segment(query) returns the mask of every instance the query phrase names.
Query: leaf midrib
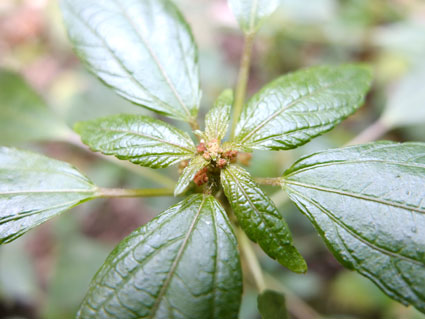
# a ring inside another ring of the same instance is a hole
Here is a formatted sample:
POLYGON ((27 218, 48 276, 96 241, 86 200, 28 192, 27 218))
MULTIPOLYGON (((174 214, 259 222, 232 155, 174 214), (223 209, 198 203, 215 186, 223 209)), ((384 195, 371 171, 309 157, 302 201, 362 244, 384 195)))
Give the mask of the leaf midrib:
MULTIPOLYGON (((157 137, 146 135, 142 133, 133 131, 129 131, 114 129, 105 128, 101 128, 101 130, 106 132, 113 133, 118 133, 131 134, 142 137, 147 139, 151 139, 161 143, 167 144, 186 151, 190 154, 194 152, 194 150, 189 149, 181 145, 177 144, 171 142, 157 137)), ((100 128, 95 128, 98 129, 100 128)))
POLYGON ((348 81, 346 80, 350 78, 345 78, 345 79, 335 82, 333 82, 327 85, 314 90, 306 95, 300 97, 300 98, 296 99, 285 107, 281 108, 268 117, 245 136, 239 143, 243 143, 247 141, 251 136, 260 130, 268 123, 285 111, 286 111, 295 105, 303 101, 308 98, 312 97, 314 94, 318 94, 320 92, 324 90, 329 89, 339 84, 343 81, 348 81))
POLYGON ((0 196, 7 195, 12 195, 33 194, 54 193, 79 193, 88 194, 93 193, 97 190, 95 188, 93 189, 71 189, 51 190, 28 190, 14 191, 6 192, 0 191, 0 196))
POLYGON ((313 205, 321 211, 327 216, 336 224, 345 230, 352 236, 372 249, 380 252, 383 254, 393 258, 399 258, 418 265, 424 266, 424 264, 417 260, 411 257, 402 255, 398 253, 394 252, 373 244, 368 240, 362 237, 353 230, 351 229, 336 217, 316 202, 297 191, 292 189, 292 193, 293 192, 305 200, 313 205))
POLYGON ((393 202, 388 200, 380 199, 365 195, 358 194, 346 191, 337 190, 332 188, 322 186, 318 186, 294 181, 283 178, 282 181, 285 184, 291 184, 297 186, 308 188, 320 191, 337 194, 339 195, 346 196, 363 200, 374 202, 379 204, 391 206, 409 211, 414 211, 425 215, 425 209, 418 207, 413 207, 393 202))
POLYGON ((198 223, 202 208, 206 199, 205 195, 203 195, 199 208, 197 212, 194 217, 193 221, 189 227, 188 231, 179 250, 173 263, 168 274, 151 310, 151 312, 147 318, 153 319, 159 307, 166 292, 178 265, 181 259, 197 223, 198 223))
POLYGON ((166 72, 152 48, 148 43, 141 32, 139 31, 135 23, 128 14, 125 8, 117 1, 113 0, 124 16, 128 21, 135 32, 139 38, 143 43, 157 66, 168 85, 181 106, 186 113, 189 119, 191 118, 191 114, 189 110, 183 101, 175 86, 171 81, 166 72))
MULTIPOLYGON (((122 69, 126 73, 130 80, 138 86, 142 88, 143 91, 148 93, 152 99, 157 100, 164 108, 168 110, 169 114, 173 114, 173 107, 152 94, 134 77, 133 73, 129 71, 122 61, 115 55, 113 50, 109 47, 103 38, 99 35, 97 31, 92 28, 85 20, 84 21, 67 1, 67 7, 70 13, 80 21, 81 21, 84 26, 91 31, 94 36, 102 42, 104 48, 108 51, 110 55, 113 59, 122 69)), ((125 92, 121 89, 116 87, 116 89, 125 95, 128 95, 128 92, 125 92)), ((155 111, 153 107, 145 106, 148 108, 155 111)), ((105 72, 104 70, 100 72, 105 72)), ((114 76, 119 76, 118 74, 114 76)), ((83 44, 86 45, 88 44, 83 44)))
POLYGON ((420 163, 408 162, 401 162, 389 160, 369 159, 362 159, 358 160, 336 160, 332 162, 326 162, 316 163, 309 165, 304 166, 300 168, 294 170, 284 177, 289 177, 300 173, 318 168, 326 167, 336 165, 352 164, 365 163, 378 163, 402 166, 413 168, 418 168, 425 169, 425 164, 421 165, 420 163))

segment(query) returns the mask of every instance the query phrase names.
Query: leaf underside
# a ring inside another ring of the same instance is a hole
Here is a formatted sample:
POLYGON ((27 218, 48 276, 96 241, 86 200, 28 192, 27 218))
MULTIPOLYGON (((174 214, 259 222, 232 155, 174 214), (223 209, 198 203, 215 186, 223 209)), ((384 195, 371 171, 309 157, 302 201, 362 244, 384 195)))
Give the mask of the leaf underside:
POLYGON ((178 318, 191 319, 207 318, 226 319, 237 319, 241 295, 241 272, 236 240, 225 212, 213 197, 197 194, 189 197, 162 213, 148 224, 138 229, 120 243, 108 258, 93 280, 77 317, 83 319, 113 318, 120 319, 153 318, 170 319, 178 318))
POLYGON ((188 134, 162 121, 145 116, 139 115, 128 115, 120 114, 90 121, 77 123, 74 129, 81 135, 82 141, 93 150, 108 155, 113 155, 120 159, 127 160, 139 165, 154 168, 160 168, 169 166, 181 161, 192 157, 195 152, 195 147, 191 139, 188 134))
POLYGON ((76 52, 92 72, 120 95, 134 103, 171 117, 188 121, 194 118, 198 111, 201 96, 199 78, 198 55, 192 34, 182 15, 170 0, 103 0, 61 0, 61 7, 69 36, 74 45, 76 52))
POLYGON ((313 138, 330 130, 355 111, 362 105, 371 81, 371 74, 369 68, 359 65, 344 65, 335 67, 329 66, 322 66, 309 68, 285 75, 267 85, 255 95, 251 99, 245 107, 236 128, 235 141, 240 144, 240 148, 249 150, 256 149, 283 150, 295 148, 304 144, 313 138))
POLYGON ((316 153, 297 161, 284 175, 283 184, 291 199, 312 222, 336 257, 346 266, 357 271, 371 280, 391 297, 405 304, 410 304, 425 313, 425 147, 424 143, 406 143, 402 144, 381 142, 316 153))
POLYGON ((221 180, 225 194, 229 201, 241 227, 246 233, 251 240, 259 244, 262 249, 271 257, 292 271, 304 273, 308 268, 304 260, 292 243, 292 237, 288 226, 273 203, 251 178, 248 172, 240 167, 232 165, 221 171, 221 180))
POLYGON ((13 148, 1 147, 0 152, 0 244, 11 242, 31 229, 64 211, 80 203, 94 197, 96 188, 89 180, 69 164, 48 158, 44 156, 25 151, 18 150, 13 148))

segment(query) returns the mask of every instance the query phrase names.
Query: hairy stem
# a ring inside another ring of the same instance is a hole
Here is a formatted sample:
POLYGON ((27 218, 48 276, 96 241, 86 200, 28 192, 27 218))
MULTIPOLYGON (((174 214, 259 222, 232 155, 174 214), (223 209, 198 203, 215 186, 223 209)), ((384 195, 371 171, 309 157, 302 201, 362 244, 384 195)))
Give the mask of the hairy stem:
POLYGON ((109 198, 140 197, 148 197, 169 196, 173 196, 174 190, 168 188, 146 189, 130 189, 108 188, 98 188, 96 194, 96 198, 109 198))
POLYGON ((76 134, 72 132, 64 141, 80 148, 100 158, 107 160, 127 169, 160 185, 173 188, 175 186, 176 182, 170 178, 164 175, 157 172, 153 169, 144 167, 131 163, 127 161, 120 160, 114 157, 104 155, 96 152, 92 152, 86 145, 81 142, 80 137, 76 134))
POLYGON ((381 119, 378 119, 378 120, 368 127, 358 135, 346 144, 346 146, 367 143, 378 139, 390 130, 390 127, 385 124, 381 119))
POLYGON ((240 66, 236 89, 235 98, 233 109, 233 114, 231 135, 231 139, 234 138, 236 126, 243 108, 246 92, 247 85, 249 77, 249 73, 251 61, 251 56, 255 33, 250 33, 245 35, 245 41, 240 66))
POLYGON ((282 178, 278 177, 274 178, 255 178, 256 183, 257 183, 261 185, 281 186, 281 182, 282 178))
POLYGON ((254 280, 258 290, 260 293, 266 289, 266 285, 263 273, 257 257, 252 247, 251 243, 245 233, 242 229, 238 227, 236 233, 241 250, 242 256, 246 262, 246 264, 250 271, 254 280))
POLYGON ((201 129, 200 128, 199 124, 196 119, 197 118, 192 118, 189 122, 189 124, 191 128, 193 131, 201 129))

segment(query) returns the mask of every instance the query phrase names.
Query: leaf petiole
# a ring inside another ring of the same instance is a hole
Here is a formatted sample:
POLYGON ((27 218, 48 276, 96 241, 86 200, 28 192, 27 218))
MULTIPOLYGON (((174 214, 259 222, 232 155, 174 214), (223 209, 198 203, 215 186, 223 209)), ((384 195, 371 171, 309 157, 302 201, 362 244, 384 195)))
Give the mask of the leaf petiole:
POLYGON ((170 188, 163 188, 141 189, 130 189, 108 188, 98 188, 95 194, 95 198, 114 198, 137 197, 149 197, 170 196, 174 196, 174 190, 170 188))

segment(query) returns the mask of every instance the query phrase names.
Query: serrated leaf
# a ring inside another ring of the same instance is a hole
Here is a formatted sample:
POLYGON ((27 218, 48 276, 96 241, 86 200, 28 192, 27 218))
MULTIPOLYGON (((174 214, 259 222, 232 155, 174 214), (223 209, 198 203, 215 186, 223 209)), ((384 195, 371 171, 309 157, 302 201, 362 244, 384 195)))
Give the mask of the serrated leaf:
POLYGON ((125 0, 61 0, 61 7, 69 36, 79 56, 93 73, 120 95, 134 103, 171 117, 191 122, 197 114, 201 96, 199 78, 197 49, 189 27, 180 12, 170 0, 147 0, 143 1, 125 0))
POLYGON ((240 144, 243 149, 261 149, 278 150, 295 148, 304 144, 313 138, 330 130, 360 107, 370 86, 371 76, 369 68, 359 65, 344 65, 335 67, 327 66, 313 67, 285 75, 267 85, 250 100, 242 113, 236 128, 235 141, 240 144))
POLYGON ((72 131, 62 122, 51 112, 49 111, 41 97, 30 87, 20 75, 6 70, 0 70, 0 144, 5 145, 11 145, 28 141, 47 140, 59 140, 63 139, 72 131))
POLYGON ((423 231, 425 227, 425 143, 406 143, 402 144, 381 142, 321 152, 305 157, 297 162, 284 174, 283 185, 291 199, 312 222, 337 258, 346 266, 357 271, 371 280, 391 297, 405 304, 411 304, 421 311, 425 313, 425 236, 423 231))
POLYGON ((423 84, 425 80, 425 64, 414 70, 403 78, 392 90, 381 120, 385 125, 392 128, 397 127, 425 123, 425 90, 423 90, 423 84))
POLYGON ((0 244, 11 242, 31 229, 66 210, 89 199, 94 198, 96 189, 92 182, 70 165, 66 163, 48 158, 37 154, 12 148, 0 147, 0 244))
POLYGON ((292 236, 286 223, 271 200, 269 198, 252 179, 249 173, 240 167, 232 165, 221 171, 221 181, 226 196, 242 228, 251 240, 259 244, 262 249, 272 258, 277 260, 281 264, 293 271, 301 273, 307 271, 307 266, 304 260, 292 243, 292 236))
POLYGON ((233 104, 233 90, 228 89, 223 91, 217 99, 214 106, 207 114, 205 120, 205 135, 208 140, 215 139, 219 141, 223 139, 226 134, 229 125, 231 109, 233 104))
POLYGON ((120 243, 108 258, 93 280, 77 317, 82 319, 99 318, 109 319, 164 318, 175 318, 196 319, 203 318, 230 319, 237 318, 241 296, 241 271, 236 239, 225 212, 213 197, 197 194, 189 197, 162 213, 148 224, 138 229, 120 243))
POLYGON ((191 160, 187 166, 183 171, 177 183, 174 191, 174 195, 176 196, 180 195, 186 191, 189 186, 189 185, 193 180, 196 174, 197 173, 204 168, 210 163, 201 156, 197 156, 191 160))
POLYGON ((250 34, 256 32, 261 25, 264 19, 271 15, 277 8, 279 4, 279 0, 266 0, 268 1, 260 0, 229 0, 229 5, 233 12, 242 30, 246 33, 250 34))
POLYGON ((288 313, 286 308, 285 299, 284 295, 275 291, 270 290, 266 290, 259 295, 257 299, 258 309, 261 315, 262 319, 288 319, 288 313))
POLYGON ((194 144, 188 134, 162 121, 145 116, 139 115, 127 115, 121 114, 102 118, 91 121, 76 123, 75 128, 76 132, 81 135, 82 141, 93 150, 108 155, 113 155, 122 160, 128 160, 138 165, 154 168, 160 168, 169 166, 183 160, 191 158, 196 151, 194 144))

